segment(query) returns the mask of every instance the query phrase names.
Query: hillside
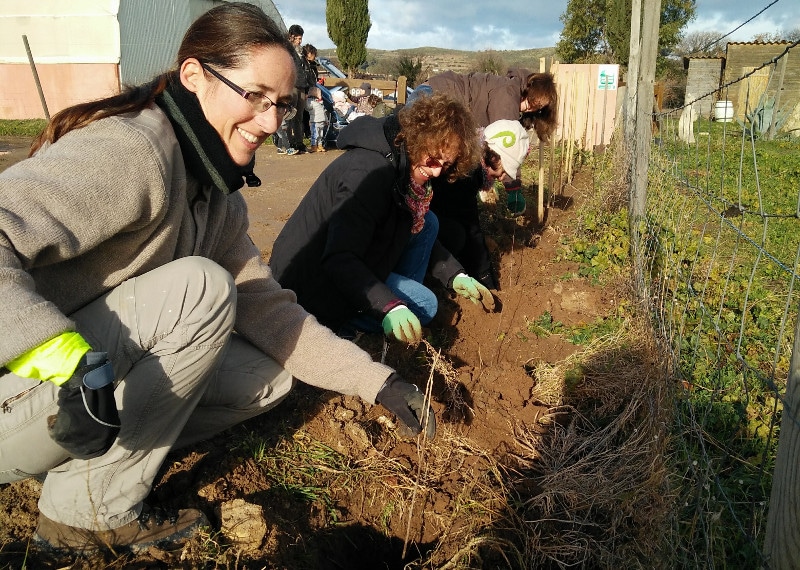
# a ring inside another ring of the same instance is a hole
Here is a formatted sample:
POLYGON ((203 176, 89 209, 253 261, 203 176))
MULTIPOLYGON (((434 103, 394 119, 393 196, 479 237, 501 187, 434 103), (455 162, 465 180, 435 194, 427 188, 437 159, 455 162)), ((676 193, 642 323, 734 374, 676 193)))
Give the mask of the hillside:
MULTIPOLYGON (((488 59, 498 60, 502 63, 501 67, 525 67, 531 69, 538 69, 539 57, 552 56, 555 51, 554 47, 519 50, 490 50, 478 51, 456 50, 433 47, 422 47, 398 50, 382 50, 368 49, 367 62, 361 71, 364 76, 381 75, 395 75, 397 63, 403 56, 416 60, 421 57, 423 65, 423 77, 449 70, 461 73, 477 70, 481 61, 488 59)), ((318 55, 329 59, 338 65, 339 63, 335 49, 319 50, 318 55)))

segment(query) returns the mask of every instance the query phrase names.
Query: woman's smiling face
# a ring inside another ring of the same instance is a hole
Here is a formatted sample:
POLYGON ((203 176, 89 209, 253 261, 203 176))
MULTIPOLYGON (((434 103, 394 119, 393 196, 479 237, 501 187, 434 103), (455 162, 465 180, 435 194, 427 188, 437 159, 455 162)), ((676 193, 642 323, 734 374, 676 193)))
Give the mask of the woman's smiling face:
POLYGON ((428 181, 430 178, 434 178, 440 176, 445 171, 452 166, 456 159, 454 151, 449 150, 443 150, 435 157, 428 155, 424 156, 417 164, 412 165, 411 170, 411 177, 414 182, 421 185, 428 181))
MULTIPOLYGON (((279 129, 282 119, 277 106, 273 105, 265 111, 257 113, 250 101, 203 69, 198 60, 189 58, 181 66, 181 79, 184 86, 196 94, 205 117, 219 135, 233 161, 240 166, 250 164, 256 150, 267 138, 279 129)), ((268 97, 271 102, 291 103, 295 76, 294 63, 290 54, 280 47, 269 46, 252 50, 246 64, 235 69, 215 69, 231 82, 249 92, 268 97)))

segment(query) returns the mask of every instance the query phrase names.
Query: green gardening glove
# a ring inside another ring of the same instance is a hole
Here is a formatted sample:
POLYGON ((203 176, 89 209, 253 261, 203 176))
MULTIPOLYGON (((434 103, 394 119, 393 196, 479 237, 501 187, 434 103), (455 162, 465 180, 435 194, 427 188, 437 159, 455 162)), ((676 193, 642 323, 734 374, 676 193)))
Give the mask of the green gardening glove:
POLYGON ((417 316, 404 305, 398 305, 389 311, 383 318, 382 325, 384 332, 387 336, 392 335, 398 340, 410 344, 416 344, 420 342, 422 335, 421 324, 417 316))
POLYGON ((488 311, 493 311, 495 307, 495 302, 492 293, 482 284, 473 278, 463 273, 459 273, 453 280, 452 287, 457 294, 471 301, 476 304, 480 303, 488 311))

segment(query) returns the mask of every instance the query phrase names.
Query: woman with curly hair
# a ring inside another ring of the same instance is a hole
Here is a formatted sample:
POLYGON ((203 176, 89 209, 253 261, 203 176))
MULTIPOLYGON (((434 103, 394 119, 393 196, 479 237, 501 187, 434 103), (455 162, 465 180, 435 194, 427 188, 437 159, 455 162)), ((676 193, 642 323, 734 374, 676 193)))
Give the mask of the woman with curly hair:
POLYGON ((440 176, 454 181, 472 171, 480 163, 474 120, 462 104, 445 95, 435 95, 386 118, 361 117, 353 121, 338 137, 337 146, 346 151, 326 168, 307 193, 275 241, 270 264, 276 279, 286 288, 294 290, 300 304, 322 322, 346 335, 354 329, 370 332, 382 332, 404 342, 415 343, 421 339, 421 327, 433 318, 439 305, 434 293, 421 283, 427 271, 442 284, 474 302, 490 306, 494 301, 488 290, 466 274, 462 266, 437 241, 438 221, 429 208, 432 195, 431 181, 440 176))
MULTIPOLYGON (((442 93, 452 96, 467 106, 478 126, 478 135, 481 145, 485 145, 484 129, 504 121, 520 122, 526 131, 534 128, 540 140, 547 141, 557 127, 558 95, 553 75, 549 73, 530 73, 527 69, 514 68, 504 76, 487 73, 458 74, 450 71, 432 76, 409 96, 408 105, 414 105, 419 100, 430 95, 442 93)), ((516 216, 524 213, 526 205, 522 192, 518 168, 506 169, 488 168, 484 159, 483 168, 473 171, 468 178, 459 180, 454 184, 440 179, 434 182, 434 192, 437 197, 431 207, 442 223, 441 239, 448 244, 463 243, 463 247, 452 251, 458 260, 483 284, 490 289, 499 289, 499 281, 479 224, 476 194, 488 194, 496 180, 501 180, 505 189, 509 213, 516 216)))

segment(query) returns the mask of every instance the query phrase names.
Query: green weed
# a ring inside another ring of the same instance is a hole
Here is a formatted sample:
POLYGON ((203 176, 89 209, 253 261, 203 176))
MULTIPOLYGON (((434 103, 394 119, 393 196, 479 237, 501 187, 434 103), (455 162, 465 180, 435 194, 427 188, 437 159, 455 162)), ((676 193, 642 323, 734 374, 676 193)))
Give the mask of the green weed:
POLYGON ((332 493, 333 489, 351 490, 353 485, 359 478, 359 470, 352 466, 349 459, 323 443, 299 431, 292 439, 284 438, 275 447, 267 449, 259 464, 265 475, 273 484, 275 490, 301 502, 320 504, 328 516, 330 522, 336 523, 340 517, 332 493))
POLYGON ((8 120, 0 119, 0 136, 36 137, 43 131, 47 124, 45 119, 8 120))
POLYGON ((599 318, 590 323, 573 326, 567 326, 559 321, 555 321, 549 311, 545 311, 541 316, 532 321, 526 320, 528 330, 540 338, 556 334, 562 335, 571 343, 577 345, 586 345, 597 338, 614 332, 620 329, 622 325, 622 318, 617 316, 599 318))
POLYGON ((800 145, 797 140, 756 140, 743 136, 740 126, 699 120, 694 130, 710 133, 696 147, 669 140, 653 155, 648 190, 647 225, 641 246, 647 253, 647 282, 658 302, 654 318, 665 335, 676 373, 684 388, 677 403, 673 456, 676 473, 682 473, 682 509, 677 515, 678 551, 687 553, 684 563, 697 553, 731 567, 761 567, 760 542, 763 538, 782 409, 776 395, 784 391, 791 353, 792 334, 784 334, 795 318, 800 296, 793 285, 800 230, 797 219, 797 180, 800 173, 800 145))

